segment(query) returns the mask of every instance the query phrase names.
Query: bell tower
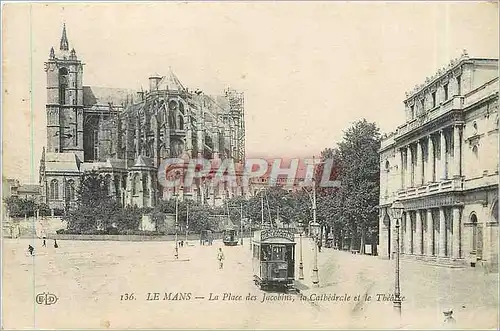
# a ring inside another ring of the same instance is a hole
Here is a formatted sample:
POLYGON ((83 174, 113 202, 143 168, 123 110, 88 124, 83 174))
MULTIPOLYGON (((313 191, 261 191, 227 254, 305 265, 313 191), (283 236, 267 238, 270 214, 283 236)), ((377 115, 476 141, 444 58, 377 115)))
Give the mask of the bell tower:
POLYGON ((47 77, 47 101, 46 105, 47 125, 47 152, 52 153, 75 153, 82 162, 83 160, 83 88, 82 84, 83 72, 83 63, 78 59, 74 49, 69 50, 69 44, 65 25, 64 24, 60 42, 59 51, 55 51, 53 47, 50 50, 49 58, 45 65, 45 69, 47 77))

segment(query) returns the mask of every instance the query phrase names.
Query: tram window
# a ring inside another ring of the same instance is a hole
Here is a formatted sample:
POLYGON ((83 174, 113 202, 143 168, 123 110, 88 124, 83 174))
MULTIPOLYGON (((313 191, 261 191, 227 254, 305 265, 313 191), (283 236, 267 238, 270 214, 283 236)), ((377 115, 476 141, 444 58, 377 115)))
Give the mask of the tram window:
POLYGON ((259 253, 259 247, 258 245, 254 245, 253 256, 254 258, 258 259, 260 254, 259 253))
POLYGON ((286 256, 286 260, 290 260, 288 259, 294 260, 295 256, 294 258, 294 247, 292 246, 287 246, 286 256))
POLYGON ((283 246, 273 246, 272 257, 273 260, 284 260, 285 247, 283 246))
POLYGON ((271 259, 271 250, 269 245, 261 246, 261 260, 266 261, 271 259))

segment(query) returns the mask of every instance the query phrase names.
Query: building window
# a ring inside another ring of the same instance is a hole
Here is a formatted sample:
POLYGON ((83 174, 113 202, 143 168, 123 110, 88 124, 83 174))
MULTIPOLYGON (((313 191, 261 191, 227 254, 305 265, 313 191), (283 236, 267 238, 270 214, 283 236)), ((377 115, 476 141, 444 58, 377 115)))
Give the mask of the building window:
POLYGON ((474 146, 472 150, 473 153, 476 159, 478 159, 478 147, 476 146, 474 146))
POLYGON ((420 104, 421 109, 421 113, 423 113, 425 110, 425 106, 424 99, 421 99, 420 102, 421 106, 420 104))
POLYGON ((410 119, 414 119, 415 116, 414 105, 411 105, 410 110, 411 108, 410 115, 411 116, 410 119))
POLYGON ((50 200, 57 200, 59 199, 58 182, 56 179, 53 179, 50 183, 50 200))
POLYGON ((446 85, 445 83, 443 87, 444 91, 444 101, 448 100, 449 95, 448 94, 448 82, 446 85))
POLYGON ((432 92, 432 106, 433 108, 436 107, 436 92, 432 92))
POLYGON ((75 199, 75 182, 72 180, 68 180, 66 184, 66 194, 67 200, 72 201, 76 200, 75 199))
POLYGON ((96 129, 93 133, 93 138, 94 156, 94 160, 96 160, 98 159, 99 151, 99 147, 98 132, 96 129))
POLYGON ((476 214, 472 214, 470 220, 471 218, 472 228, 472 252, 476 253, 478 249, 478 229, 477 231, 478 223, 476 214))
POLYGON ((66 104, 66 90, 68 86, 68 70, 65 68, 61 68, 59 71, 59 103, 62 104, 66 104))
POLYGON ((138 195, 140 182, 139 174, 137 173, 133 175, 132 191, 132 195, 138 195))
POLYGON ((460 95, 461 95, 462 91, 461 84, 461 75, 460 75, 456 77, 457 85, 457 94, 460 95))
POLYGON ((147 178, 147 174, 143 174, 142 177, 142 184, 144 195, 149 195, 148 182, 147 178))

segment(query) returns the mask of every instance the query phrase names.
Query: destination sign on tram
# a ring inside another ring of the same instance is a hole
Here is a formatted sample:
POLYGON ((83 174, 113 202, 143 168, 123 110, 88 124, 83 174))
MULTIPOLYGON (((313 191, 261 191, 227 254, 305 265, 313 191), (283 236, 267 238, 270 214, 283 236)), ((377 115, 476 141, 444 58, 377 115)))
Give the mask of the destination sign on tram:
POLYGON ((277 238, 277 237, 286 239, 292 241, 294 241, 294 235, 290 231, 283 229, 265 229, 267 230, 262 230, 261 236, 261 240, 265 240, 271 238, 277 238))

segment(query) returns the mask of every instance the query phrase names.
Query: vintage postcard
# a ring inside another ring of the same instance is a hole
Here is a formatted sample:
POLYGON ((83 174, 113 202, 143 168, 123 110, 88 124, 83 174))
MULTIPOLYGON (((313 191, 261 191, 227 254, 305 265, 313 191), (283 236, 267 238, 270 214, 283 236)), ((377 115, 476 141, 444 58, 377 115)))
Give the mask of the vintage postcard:
POLYGON ((338 2, 334 1, 254 2, 171 2, 156 2, 2 3, 2 329, 413 329, 495 329, 499 328, 498 227, 498 145, 499 41, 498 2, 338 2))

